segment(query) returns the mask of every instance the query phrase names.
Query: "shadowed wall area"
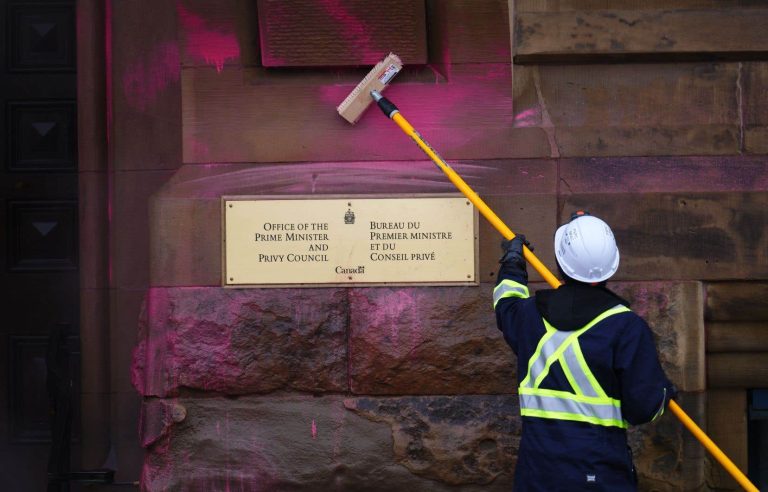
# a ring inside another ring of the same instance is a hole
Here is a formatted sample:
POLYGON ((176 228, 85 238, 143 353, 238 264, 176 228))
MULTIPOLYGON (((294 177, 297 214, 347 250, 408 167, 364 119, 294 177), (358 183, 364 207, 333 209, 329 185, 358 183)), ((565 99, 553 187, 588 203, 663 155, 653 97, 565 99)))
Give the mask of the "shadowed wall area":
MULTIPOLYGON (((544 263, 554 270, 553 231, 574 209, 585 208, 612 224, 623 260, 612 285, 652 327, 663 366, 681 392, 678 402, 742 470, 750 468, 749 390, 768 387, 768 166, 764 155, 768 146, 768 39, 763 32, 768 10, 753 2, 666 1, 401 0, 376 4, 359 0, 182 0, 160 4, 143 1, 107 3, 108 160, 91 181, 81 172, 81 193, 101 193, 110 215, 99 219, 109 240, 108 294, 97 299, 108 314, 108 358, 84 363, 84 377, 105 369, 109 376, 109 408, 83 405, 108 416, 110 444, 83 426, 83 456, 95 463, 109 445, 113 446, 120 480, 141 480, 142 490, 317 490, 510 491, 521 433, 514 358, 495 326, 491 295, 498 265, 500 235, 482 219, 479 228, 479 285, 451 287, 222 288, 222 195, 266 196, 455 193, 454 187, 392 123, 373 107, 352 127, 334 110, 374 64, 390 51, 403 55, 405 66, 386 93, 447 161, 513 230, 525 234, 544 263)), ((629 431, 642 491, 739 490, 736 484, 668 411, 656 422, 629 431)), ((533 288, 547 287, 532 270, 533 288)))

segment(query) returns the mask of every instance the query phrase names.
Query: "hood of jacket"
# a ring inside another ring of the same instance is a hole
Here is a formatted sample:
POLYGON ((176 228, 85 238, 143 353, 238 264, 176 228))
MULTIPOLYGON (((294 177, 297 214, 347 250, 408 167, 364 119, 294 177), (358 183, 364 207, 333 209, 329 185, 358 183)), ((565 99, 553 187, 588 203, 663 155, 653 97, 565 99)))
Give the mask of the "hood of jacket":
POLYGON ((605 311, 620 304, 629 307, 630 303, 602 285, 594 286, 578 282, 568 282, 557 289, 540 290, 536 292, 536 306, 543 317, 555 328, 562 331, 573 331, 581 328, 605 311))

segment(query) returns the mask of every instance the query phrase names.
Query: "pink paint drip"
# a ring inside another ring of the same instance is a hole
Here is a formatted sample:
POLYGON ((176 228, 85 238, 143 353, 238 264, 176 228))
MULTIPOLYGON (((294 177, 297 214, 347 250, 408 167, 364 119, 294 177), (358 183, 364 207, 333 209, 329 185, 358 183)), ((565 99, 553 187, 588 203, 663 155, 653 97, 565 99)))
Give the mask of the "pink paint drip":
POLYGON ((313 440, 317 438, 317 428, 315 420, 313 418, 311 426, 311 432, 312 438, 313 440))
POLYGON ((196 59, 201 60, 206 64, 215 66, 218 73, 223 70, 225 63, 230 60, 237 60, 240 56, 240 50, 234 30, 231 26, 219 27, 210 27, 204 18, 188 10, 179 2, 176 7, 185 35, 185 52, 196 59))

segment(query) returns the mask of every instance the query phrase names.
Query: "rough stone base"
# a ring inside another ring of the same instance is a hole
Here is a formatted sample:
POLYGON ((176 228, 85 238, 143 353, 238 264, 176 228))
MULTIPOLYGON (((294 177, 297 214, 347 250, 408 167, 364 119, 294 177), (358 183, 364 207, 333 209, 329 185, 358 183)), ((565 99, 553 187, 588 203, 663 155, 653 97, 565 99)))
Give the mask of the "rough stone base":
POLYGON ((216 490, 249 491, 454 491, 509 491, 519 431, 516 398, 498 396, 370 399, 319 398, 290 396, 281 398, 181 398, 171 401, 150 400, 145 406, 145 414, 168 415, 165 426, 145 426, 144 442, 148 443, 149 451, 142 475, 142 489, 149 491, 174 490, 212 491, 216 490), (157 405, 173 407, 168 413, 150 409, 157 405))
MULTIPOLYGON (((517 396, 480 396, 361 398, 295 396, 222 398, 186 397, 170 400, 149 399, 144 403, 142 441, 149 450, 142 476, 143 491, 183 490, 310 491, 499 491, 511 489, 521 429, 517 396)), ((704 451, 669 411, 657 422, 632 429, 629 434, 642 490, 666 492, 699 489, 704 482, 704 451)), ((701 418, 703 407, 701 395, 682 395, 680 403, 695 420, 701 418)))

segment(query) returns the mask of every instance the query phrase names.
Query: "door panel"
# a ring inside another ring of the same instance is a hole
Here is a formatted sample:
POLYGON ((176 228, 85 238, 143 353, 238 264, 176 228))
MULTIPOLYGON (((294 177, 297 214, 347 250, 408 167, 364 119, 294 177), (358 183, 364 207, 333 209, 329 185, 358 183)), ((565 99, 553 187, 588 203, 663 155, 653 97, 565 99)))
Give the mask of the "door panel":
MULTIPOLYGON (((0 39, 4 56, 0 86, 4 114, 0 121, 0 160, 0 230, 4 236, 0 244, 0 308, 4 314, 0 329, 0 388, 6 404, 0 406, 0 482, 4 491, 46 491, 54 430, 62 427, 61 422, 52 425, 55 414, 51 396, 66 394, 72 404, 59 405, 58 416, 71 415, 73 425, 79 422, 79 340, 78 201, 75 48, 75 2, 28 2, 3 0, 0 13, 4 34, 0 39), (52 353, 66 357, 64 373, 52 373, 52 353), (53 352, 51 334, 60 334, 64 337, 59 352, 53 352)), ((75 427, 59 436, 71 435, 60 455, 77 460, 77 431, 75 427)), ((48 490, 67 490, 57 486, 48 490)))

